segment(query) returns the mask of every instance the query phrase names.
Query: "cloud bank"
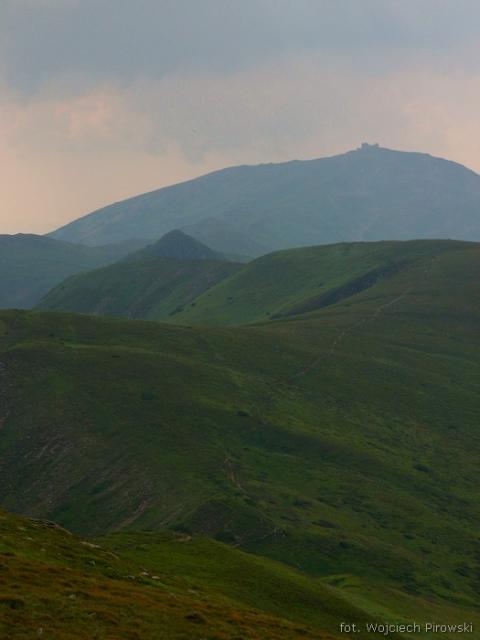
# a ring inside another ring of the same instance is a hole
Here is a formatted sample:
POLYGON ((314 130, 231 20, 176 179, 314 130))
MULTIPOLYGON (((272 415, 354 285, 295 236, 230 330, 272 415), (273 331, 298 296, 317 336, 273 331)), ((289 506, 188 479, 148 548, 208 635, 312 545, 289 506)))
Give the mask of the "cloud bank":
POLYGON ((45 232, 103 204, 229 165, 315 157, 346 151, 365 140, 400 149, 418 150, 452 158, 480 171, 478 108, 480 95, 480 59, 474 26, 480 17, 480 8, 474 0, 397 0, 242 0, 136 0, 4 0, 0 9, 0 163, 3 179, 0 207, 0 233, 23 231, 45 232))

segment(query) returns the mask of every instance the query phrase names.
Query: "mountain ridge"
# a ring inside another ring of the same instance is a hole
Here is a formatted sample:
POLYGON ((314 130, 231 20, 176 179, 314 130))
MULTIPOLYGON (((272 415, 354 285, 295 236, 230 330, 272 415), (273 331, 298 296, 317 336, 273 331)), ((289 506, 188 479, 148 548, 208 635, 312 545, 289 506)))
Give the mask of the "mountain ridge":
POLYGON ((59 310, 157 320, 169 320, 202 293, 240 269, 241 265, 230 260, 179 230, 173 230, 146 247, 129 254, 121 260, 102 268, 74 275, 59 284, 40 300, 37 307, 46 310, 59 310))
POLYGON ((345 241, 424 238, 431 237, 480 240, 480 176, 460 164, 418 152, 397 151, 369 145, 334 157, 230 167, 119 202, 91 213, 51 233, 52 237, 67 238, 93 245, 106 240, 114 242, 127 238, 160 236, 176 227, 218 251, 256 256, 278 249, 345 241))
POLYGON ((110 263, 122 258, 132 251, 138 249, 137 243, 130 241, 113 245, 89 247, 34 234, 2 234, 0 238, 0 308, 31 308, 54 286, 70 275, 110 263))
POLYGON ((102 268, 74 275, 50 290, 37 304, 35 308, 53 311, 57 310, 153 320, 173 321, 174 317, 195 300, 202 293, 236 272, 243 265, 225 260, 181 260, 176 258, 156 257, 132 259, 128 257, 120 261, 102 268))
POLYGON ((199 261, 185 265, 163 259, 150 259, 140 263, 128 259, 102 269, 74 276, 53 289, 39 302, 38 309, 113 315, 188 324, 242 324, 269 321, 303 314, 342 302, 413 266, 416 261, 439 255, 443 252, 473 248, 478 244, 461 241, 436 240, 342 243, 284 250, 265 255, 244 265, 232 263, 228 266, 217 262, 199 261), (139 306, 137 302, 147 295, 151 298, 148 305, 139 306), (186 295, 175 289, 179 286, 185 289, 186 295), (152 288, 152 281, 157 281, 159 286, 152 288), (168 297, 173 295, 175 301, 168 302, 168 297))

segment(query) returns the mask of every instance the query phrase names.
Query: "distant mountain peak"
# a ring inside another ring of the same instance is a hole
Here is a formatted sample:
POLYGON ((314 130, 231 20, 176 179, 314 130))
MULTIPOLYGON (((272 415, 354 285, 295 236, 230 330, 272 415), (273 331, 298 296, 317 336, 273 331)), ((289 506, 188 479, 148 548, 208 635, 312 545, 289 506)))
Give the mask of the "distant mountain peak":
POLYGON ((160 239, 141 250, 129 255, 127 260, 136 260, 157 257, 174 258, 180 260, 224 260, 224 257, 219 253, 211 249, 207 246, 179 229, 174 229, 165 234, 160 239))
POLYGON ((213 249, 223 253, 257 256, 279 249, 340 242, 442 238, 465 240, 480 240, 480 176, 456 163, 422 153, 389 149, 374 142, 364 142, 355 149, 331 157, 253 166, 229 167, 192 180, 135 197, 97 211, 66 226, 51 235, 56 238, 93 245, 107 244, 137 237, 158 238, 173 229, 181 229, 213 249))
POLYGON ((162 245, 166 245, 173 242, 178 242, 183 244, 181 245, 190 245, 194 244, 197 245, 206 246, 201 243, 183 231, 179 229, 174 229, 165 234, 154 244, 158 246, 162 245))

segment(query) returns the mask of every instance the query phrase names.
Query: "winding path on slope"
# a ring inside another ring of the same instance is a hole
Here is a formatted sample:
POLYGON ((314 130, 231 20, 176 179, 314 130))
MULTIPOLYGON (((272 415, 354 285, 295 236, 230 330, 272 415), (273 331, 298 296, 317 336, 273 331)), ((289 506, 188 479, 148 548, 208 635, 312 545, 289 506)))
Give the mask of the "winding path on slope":
MULTIPOLYGON (((334 356, 338 348, 346 337, 358 329, 373 322, 387 309, 397 304, 407 297, 414 289, 414 284, 410 284, 401 294, 375 308, 372 314, 349 326, 339 333, 334 340, 328 353, 334 356)), ((321 363, 325 356, 325 352, 322 352, 307 366, 303 368, 286 381, 290 384, 295 380, 304 376, 317 367, 321 363)), ((439 256, 435 256, 424 270, 424 275, 421 282, 425 282, 431 276, 433 265, 439 256)), ((412 265, 409 270, 413 269, 412 265)))

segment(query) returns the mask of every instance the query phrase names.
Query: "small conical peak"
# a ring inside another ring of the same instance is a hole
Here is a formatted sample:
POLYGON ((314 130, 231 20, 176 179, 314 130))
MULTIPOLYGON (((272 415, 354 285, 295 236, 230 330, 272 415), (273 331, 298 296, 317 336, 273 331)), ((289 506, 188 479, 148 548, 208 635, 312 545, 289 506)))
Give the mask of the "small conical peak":
POLYGON ((134 259, 156 257, 162 257, 175 258, 181 260, 217 260, 225 259, 221 255, 191 236, 178 229, 175 229, 168 232, 157 241, 140 251, 130 255, 129 260, 134 259))
POLYGON ((174 229, 168 232, 161 237, 157 242, 163 242, 172 240, 176 240, 188 242, 195 241, 196 243, 195 239, 179 229, 174 229))

